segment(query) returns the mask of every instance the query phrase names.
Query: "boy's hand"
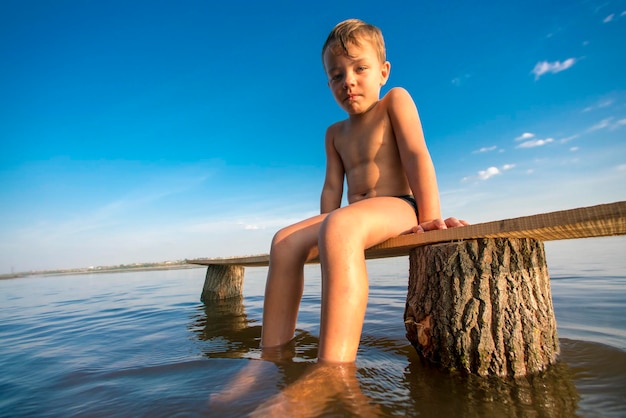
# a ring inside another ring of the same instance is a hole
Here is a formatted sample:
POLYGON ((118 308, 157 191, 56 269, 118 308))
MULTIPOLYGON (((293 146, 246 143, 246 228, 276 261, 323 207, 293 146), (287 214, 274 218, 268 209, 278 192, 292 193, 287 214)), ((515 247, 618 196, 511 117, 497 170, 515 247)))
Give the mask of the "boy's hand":
POLYGON ((437 230, 465 226, 470 224, 464 220, 459 220, 453 217, 451 217, 444 220, 440 219, 436 219, 426 222, 420 224, 413 228, 412 232, 417 233, 421 233, 432 230, 437 230))

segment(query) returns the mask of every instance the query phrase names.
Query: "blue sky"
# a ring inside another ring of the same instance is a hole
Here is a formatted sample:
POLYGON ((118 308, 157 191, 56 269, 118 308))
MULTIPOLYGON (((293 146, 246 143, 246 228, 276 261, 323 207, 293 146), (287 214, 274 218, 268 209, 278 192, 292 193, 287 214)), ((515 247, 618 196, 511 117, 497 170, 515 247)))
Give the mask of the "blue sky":
POLYGON ((305 2, 120 1, 4 0, 0 4, 0 273, 21 271, 264 253, 274 232, 283 225, 317 213, 324 170, 323 135, 328 124, 345 117, 327 88, 320 57, 321 47, 331 27, 345 18, 358 17, 382 28, 392 73, 385 89, 402 85, 414 96, 437 172, 444 216, 462 217, 473 223, 626 200, 626 1, 566 1, 464 2, 305 2))

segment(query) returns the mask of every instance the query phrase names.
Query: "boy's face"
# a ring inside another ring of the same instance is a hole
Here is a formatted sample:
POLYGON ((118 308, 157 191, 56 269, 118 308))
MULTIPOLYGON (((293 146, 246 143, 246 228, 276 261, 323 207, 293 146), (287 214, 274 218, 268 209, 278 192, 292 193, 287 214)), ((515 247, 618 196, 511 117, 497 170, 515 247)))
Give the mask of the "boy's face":
POLYGON ((359 46, 352 44, 348 46, 348 55, 342 51, 336 56, 337 48, 332 44, 324 53, 324 65, 328 78, 328 84, 336 101, 349 115, 356 115, 367 111, 379 100, 380 90, 388 79, 390 68, 389 62, 381 63, 377 53, 371 43, 362 39, 359 46))

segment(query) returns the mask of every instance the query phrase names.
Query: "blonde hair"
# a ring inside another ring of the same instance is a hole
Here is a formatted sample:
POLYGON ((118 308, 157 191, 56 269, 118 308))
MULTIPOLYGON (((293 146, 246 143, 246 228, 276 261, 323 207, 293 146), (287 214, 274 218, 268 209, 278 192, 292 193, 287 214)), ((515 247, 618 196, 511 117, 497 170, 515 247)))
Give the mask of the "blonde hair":
POLYGON ((322 49, 322 60, 327 49, 330 49, 332 53, 337 54, 343 53, 349 56, 348 45, 360 46, 363 40, 370 42, 376 51, 381 63, 386 62, 386 54, 383 36, 381 30, 375 26, 358 19, 348 19, 336 25, 330 33, 322 49))

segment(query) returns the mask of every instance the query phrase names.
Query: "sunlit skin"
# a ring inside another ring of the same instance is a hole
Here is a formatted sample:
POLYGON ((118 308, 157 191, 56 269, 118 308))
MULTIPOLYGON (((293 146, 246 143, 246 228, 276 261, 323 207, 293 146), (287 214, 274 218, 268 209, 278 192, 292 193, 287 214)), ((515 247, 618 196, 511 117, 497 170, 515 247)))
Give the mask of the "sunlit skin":
POLYGON ((323 416, 326 405, 336 399, 340 400, 348 416, 369 417, 376 417, 381 416, 380 408, 368 397, 362 392, 356 374, 356 366, 352 363, 333 364, 319 363, 311 367, 307 371, 300 379, 283 390, 280 394, 269 399, 257 407, 250 417, 316 417, 323 416))
POLYGON ((327 162, 325 180, 321 195, 321 214, 285 228, 275 235, 270 253, 270 263, 264 303, 262 347, 281 346, 293 338, 303 287, 303 266, 306 261, 319 255, 322 272, 322 300, 318 360, 332 363, 354 362, 358 348, 368 297, 368 280, 364 257, 365 249, 398 235, 462 225, 457 219, 441 220, 439 197, 434 168, 425 143, 417 110, 411 97, 404 89, 393 88, 380 100, 380 90, 389 77, 390 63, 380 61, 372 45, 365 38, 357 45, 350 45, 347 54, 332 48, 325 50, 324 61, 330 90, 338 103, 348 114, 348 118, 327 128, 325 144, 327 162), (394 196, 413 194, 418 202, 419 220, 410 205, 394 196), (349 205, 340 208, 345 177, 348 188, 347 193, 349 205))
MULTIPOLYGON (((362 38, 347 46, 348 52, 330 45, 324 53, 323 60, 330 90, 338 104, 349 117, 330 126, 325 135, 326 171, 320 202, 321 214, 284 228, 276 233, 272 242, 264 303, 262 339, 263 357, 271 361, 293 338, 304 285, 304 263, 319 256, 322 278, 321 315, 317 365, 279 395, 260 406, 259 414, 266 416, 298 415, 305 409, 322 411, 325 403, 335 396, 349 395, 345 401, 358 416, 377 414, 359 388, 354 366, 365 314, 369 288, 364 256, 364 250, 388 239, 402 234, 467 225, 455 218, 441 219, 439 196, 434 168, 424 138, 416 106, 406 90, 394 87, 381 100, 380 93, 390 74, 390 63, 381 60, 369 38, 362 38), (411 205, 396 196, 413 194, 417 202, 419 218, 411 205), (347 186, 347 206, 341 207, 345 179, 347 186)), ((235 396, 241 396, 249 386, 259 379, 258 366, 250 365, 236 381, 241 383, 235 396)))

